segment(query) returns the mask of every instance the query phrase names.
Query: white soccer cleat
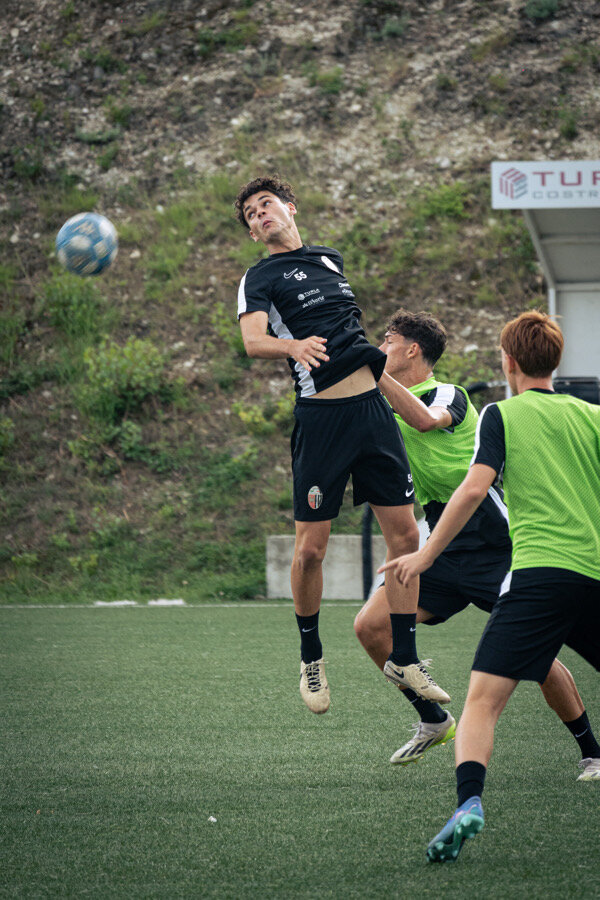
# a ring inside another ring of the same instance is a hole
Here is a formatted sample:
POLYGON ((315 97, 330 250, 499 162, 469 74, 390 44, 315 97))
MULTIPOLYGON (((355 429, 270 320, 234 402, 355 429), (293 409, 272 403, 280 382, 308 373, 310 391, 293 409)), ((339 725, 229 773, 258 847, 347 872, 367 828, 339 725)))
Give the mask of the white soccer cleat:
POLYGON ((324 713, 329 709, 330 703, 330 692, 327 680, 325 675, 324 660, 323 658, 309 663, 301 662, 300 694, 303 700, 310 710, 318 715, 324 713))
POLYGON ((576 780, 582 781, 591 781, 596 780, 600 781, 600 758, 584 758, 578 762, 579 767, 583 770, 576 780))
POLYGON ((450 696, 434 682, 425 667, 424 662, 420 662, 406 666, 395 665, 389 658, 384 665, 384 674, 389 681, 398 686, 408 687, 421 697, 434 702, 443 703, 450 703, 450 696))
POLYGON ((391 764, 406 765, 411 762, 417 762, 424 754, 428 750, 438 745, 444 745, 447 741, 455 739, 456 723, 451 714, 447 712, 447 719, 441 723, 430 723, 420 722, 413 726, 415 733, 411 739, 394 753, 390 759, 391 764))

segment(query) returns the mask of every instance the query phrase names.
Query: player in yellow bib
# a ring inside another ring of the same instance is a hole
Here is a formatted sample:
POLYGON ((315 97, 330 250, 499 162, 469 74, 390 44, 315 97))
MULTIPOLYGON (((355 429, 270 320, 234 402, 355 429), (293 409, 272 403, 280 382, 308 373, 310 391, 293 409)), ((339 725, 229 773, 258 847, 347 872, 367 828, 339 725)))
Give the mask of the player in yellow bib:
MULTIPOLYGON (((382 348, 388 358, 380 385, 394 409, 409 459, 416 496, 424 510, 430 533, 434 528, 448 501, 467 473, 473 453, 478 417, 464 388, 439 381, 434 374, 434 367, 445 350, 447 338, 442 322, 426 312, 414 313, 401 309, 389 320, 382 348)), ((511 552, 507 511, 500 486, 495 482, 474 514, 428 570, 420 576, 417 621, 433 626, 446 621, 472 603, 488 613, 493 609, 510 566, 511 552)), ((584 759, 600 754, 600 748, 590 727, 572 675, 558 660, 554 661, 541 687, 545 699, 576 739, 584 759)), ((402 694, 413 706, 420 719, 411 738, 393 754, 390 761, 394 764, 405 765, 419 760, 427 752, 455 737, 456 722, 449 711, 407 689, 402 694)), ((391 631, 382 581, 355 619, 355 630, 360 641, 376 664, 384 670, 391 643, 391 631)))
MULTIPOLYGON (((519 680, 544 681, 561 646, 565 643, 600 671, 600 407, 553 391, 552 374, 559 364, 564 341, 559 327, 548 315, 532 310, 507 323, 501 334, 502 367, 514 396, 484 409, 479 420, 474 456, 467 476, 452 496, 424 548, 385 564, 405 586, 430 566, 475 512, 491 485, 502 472, 513 546, 510 582, 494 608, 477 649, 465 707, 457 729, 456 748, 458 808, 427 848, 429 861, 455 860, 465 839, 480 833, 484 824, 481 796, 492 750, 495 724, 519 680)), ((600 780, 600 757, 582 759, 582 780, 600 780)))

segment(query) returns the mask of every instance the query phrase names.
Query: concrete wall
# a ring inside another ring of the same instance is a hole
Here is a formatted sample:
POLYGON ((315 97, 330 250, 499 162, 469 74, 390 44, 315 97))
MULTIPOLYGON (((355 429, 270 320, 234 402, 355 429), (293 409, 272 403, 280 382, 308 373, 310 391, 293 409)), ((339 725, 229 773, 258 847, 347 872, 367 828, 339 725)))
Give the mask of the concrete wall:
MULTIPOLYGON (((362 600, 362 540, 360 535, 335 535, 330 537, 323 568, 324 576, 323 599, 362 600)), ((294 535, 267 536, 267 598, 291 598, 290 569, 294 547, 294 535)), ((375 569, 385 557, 385 541, 381 535, 374 535, 372 539, 373 564, 375 569)))
MULTIPOLYGON (((363 600, 362 550, 362 537, 358 535, 332 535, 329 541, 323 569, 324 573, 323 599, 363 600)), ((267 598, 291 598, 290 569, 293 556, 295 537, 291 535, 267 536, 266 556, 267 598)), ((379 581, 375 575, 377 567, 384 561, 386 553, 385 541, 382 535, 372 535, 372 553, 374 585, 379 581)), ((424 519, 419 519, 420 547, 428 537, 428 529, 424 519)))

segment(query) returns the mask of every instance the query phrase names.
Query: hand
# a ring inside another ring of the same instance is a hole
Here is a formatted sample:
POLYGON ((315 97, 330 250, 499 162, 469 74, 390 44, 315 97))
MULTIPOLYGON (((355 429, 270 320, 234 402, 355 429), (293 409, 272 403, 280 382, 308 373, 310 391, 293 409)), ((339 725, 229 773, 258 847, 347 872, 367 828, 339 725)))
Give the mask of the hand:
POLYGON ((329 357, 325 352, 327 339, 316 336, 312 336, 302 340, 295 341, 294 352, 290 355, 310 373, 312 367, 320 367, 320 360, 328 361, 329 357))
POLYGON ((412 579, 428 569, 431 565, 431 561, 427 559, 424 547, 422 549, 412 553, 401 556, 387 562, 378 568, 377 572, 380 573, 390 569, 394 569, 394 575, 399 582, 406 587, 412 579))

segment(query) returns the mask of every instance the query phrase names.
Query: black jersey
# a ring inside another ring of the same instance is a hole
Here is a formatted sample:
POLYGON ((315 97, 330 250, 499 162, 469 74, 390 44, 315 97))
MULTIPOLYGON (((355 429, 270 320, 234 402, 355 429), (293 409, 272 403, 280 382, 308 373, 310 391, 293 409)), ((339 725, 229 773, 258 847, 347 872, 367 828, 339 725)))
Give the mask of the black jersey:
POLYGON ((238 318, 245 313, 260 311, 268 313, 269 332, 277 338, 302 340, 313 335, 327 338, 326 350, 329 360, 309 372, 292 358, 288 360, 298 396, 308 397, 338 382, 366 364, 370 366, 377 382, 381 376, 386 362, 386 355, 368 342, 360 322, 361 311, 355 301, 354 293, 343 275, 343 258, 337 250, 323 246, 304 246, 296 250, 273 254, 248 269, 241 281, 238 293, 238 318))

